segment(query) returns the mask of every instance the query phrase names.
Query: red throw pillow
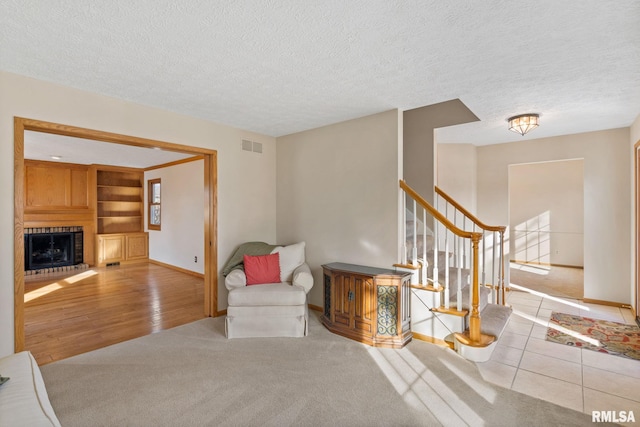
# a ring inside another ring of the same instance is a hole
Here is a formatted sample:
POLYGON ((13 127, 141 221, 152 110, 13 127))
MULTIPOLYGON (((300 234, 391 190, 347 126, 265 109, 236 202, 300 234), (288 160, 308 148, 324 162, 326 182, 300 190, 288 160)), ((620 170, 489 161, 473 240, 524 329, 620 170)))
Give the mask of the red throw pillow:
POLYGON ((270 255, 252 256, 244 255, 243 259, 247 285, 252 285, 274 283, 280 283, 279 253, 269 254, 270 255))

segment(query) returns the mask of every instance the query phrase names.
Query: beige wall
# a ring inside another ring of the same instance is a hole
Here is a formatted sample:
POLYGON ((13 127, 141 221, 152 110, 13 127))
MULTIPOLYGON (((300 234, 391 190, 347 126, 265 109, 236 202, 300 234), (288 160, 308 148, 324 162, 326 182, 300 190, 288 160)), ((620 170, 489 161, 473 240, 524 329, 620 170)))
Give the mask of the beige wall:
POLYGON ((632 180, 629 165, 629 128, 586 133, 512 143, 478 147, 478 189, 477 194, 478 216, 487 223, 508 224, 508 167, 513 164, 584 158, 584 279, 584 294, 586 298, 624 303, 630 303, 631 268, 629 255, 630 239, 630 226, 632 207, 629 197, 632 180))
POLYGON ((398 197, 401 172, 398 167, 399 153, 400 114, 396 109, 386 112, 277 138, 277 244, 288 244, 305 240, 307 260, 313 272, 315 283, 309 295, 309 302, 322 307, 322 263, 341 262, 389 268, 398 261, 399 227, 398 197))
POLYGON ((509 251, 511 260, 583 267, 584 188, 583 159, 509 165, 509 208, 510 246, 509 251))
POLYGON ((475 214, 476 210, 476 189, 477 185, 476 181, 477 169, 477 148, 471 144, 437 144, 436 148, 437 154, 437 181, 436 185, 447 194, 452 197, 466 209, 475 214))
MULTIPOLYGON (((217 150, 218 154, 218 263, 221 268, 239 243, 249 240, 274 241, 276 237, 275 144, 274 138, 104 96, 90 93, 0 71, 0 205, 5 207, 0 213, 0 268, 3 277, 0 283, 0 356, 12 353, 14 345, 13 305, 14 301, 13 252, 14 231, 13 216, 13 117, 17 116, 118 133, 217 150), (241 139, 263 142, 264 154, 241 151, 241 139)), ((218 308, 226 308, 226 290, 220 279, 218 308)))
POLYGON ((145 202, 145 226, 149 234, 149 258, 156 261, 199 273, 204 275, 204 240, 203 236, 204 222, 204 160, 199 160, 145 172, 144 201, 148 201, 148 180, 161 178, 161 230, 148 230, 148 204, 145 202), (196 256, 199 262, 193 262, 196 256), (196 209, 202 205, 203 209, 196 209))

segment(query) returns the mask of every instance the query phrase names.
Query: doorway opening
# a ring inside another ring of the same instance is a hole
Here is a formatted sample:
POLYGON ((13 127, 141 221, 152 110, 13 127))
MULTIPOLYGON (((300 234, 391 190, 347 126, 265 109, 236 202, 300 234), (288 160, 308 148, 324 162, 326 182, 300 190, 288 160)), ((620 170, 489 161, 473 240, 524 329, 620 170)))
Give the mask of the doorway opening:
POLYGON ((634 156, 635 194, 636 235, 635 242, 635 272, 634 276, 635 282, 635 291, 636 295, 635 300, 636 322, 640 327, 640 248, 640 140, 633 147, 634 156))
POLYGON ((23 350, 25 345, 24 320, 24 274, 25 268, 24 245, 24 210, 25 194, 24 137, 25 131, 30 131, 63 135, 88 140, 148 148, 156 148, 204 157, 204 261, 204 315, 208 317, 220 315, 217 308, 217 152, 213 150, 160 141, 42 121, 16 117, 14 121, 14 315, 14 350, 18 352, 23 350))
POLYGON ((583 158, 557 161, 509 165, 509 181, 510 281, 515 284, 554 296, 576 299, 582 299, 584 294, 584 166, 583 158))

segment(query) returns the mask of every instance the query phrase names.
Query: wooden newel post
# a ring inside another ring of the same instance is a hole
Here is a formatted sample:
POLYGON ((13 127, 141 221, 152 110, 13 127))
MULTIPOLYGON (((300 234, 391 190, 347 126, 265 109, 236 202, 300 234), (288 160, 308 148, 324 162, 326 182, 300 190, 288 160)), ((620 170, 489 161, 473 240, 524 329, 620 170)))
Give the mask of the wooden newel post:
POLYGON ((481 340, 480 323, 481 325, 479 310, 479 294, 478 271, 479 263, 478 259, 479 235, 475 233, 472 237, 473 263, 472 276, 472 309, 469 321, 469 338, 472 343, 479 343, 481 340))
POLYGON ((505 228, 503 227, 500 231, 500 246, 501 268, 501 282, 499 283, 501 291, 501 301, 502 305, 506 305, 505 294, 505 270, 504 247, 504 240, 505 228))

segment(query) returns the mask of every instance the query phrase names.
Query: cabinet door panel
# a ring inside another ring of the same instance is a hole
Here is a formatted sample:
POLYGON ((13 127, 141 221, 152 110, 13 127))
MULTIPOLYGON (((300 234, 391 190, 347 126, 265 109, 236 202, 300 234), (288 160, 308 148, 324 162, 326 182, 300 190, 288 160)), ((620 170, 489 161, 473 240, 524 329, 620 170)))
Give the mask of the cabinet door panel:
POLYGON ((351 287, 351 281, 349 276, 337 274, 335 276, 334 292, 335 314, 335 322, 346 326, 350 326, 351 320, 351 310, 349 298, 349 294, 351 287))
POLYGON ((76 207, 88 207, 88 170, 71 169, 70 196, 71 202, 71 206, 76 207))
POLYGON ((105 266, 107 263, 123 261, 125 258, 125 235, 106 235, 100 236, 97 237, 98 257, 98 266, 105 266))
POLYGON ((57 167, 48 167, 28 165, 25 169, 25 207, 64 207, 69 205, 69 194, 70 170, 57 167))
POLYGON ((126 236, 127 250, 126 256, 127 260, 141 259, 148 258, 148 236, 145 232, 144 234, 134 234, 126 236))
POLYGON ((360 330, 368 332, 372 332, 372 326, 375 314, 374 297, 374 284, 372 278, 361 276, 353 276, 355 297, 354 302, 354 315, 355 327, 360 330))

